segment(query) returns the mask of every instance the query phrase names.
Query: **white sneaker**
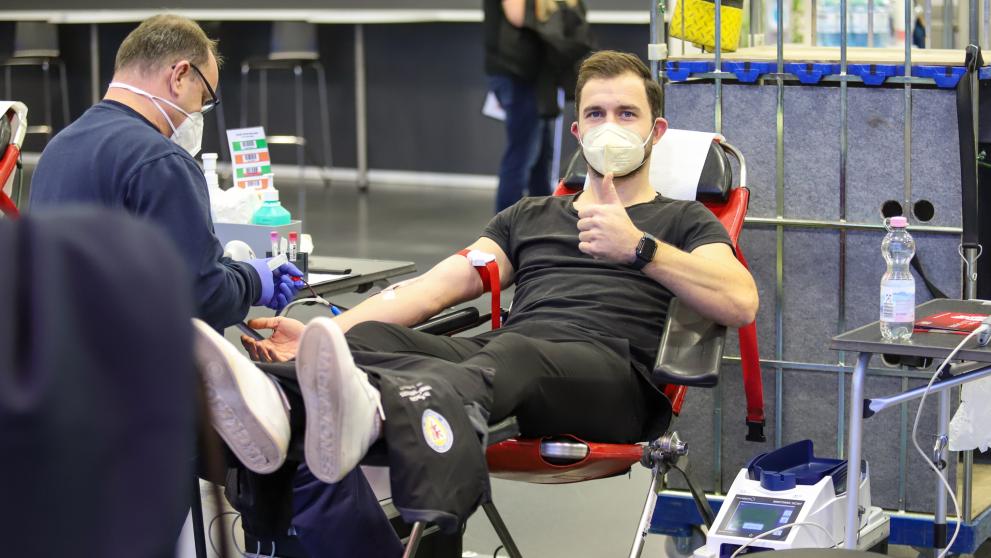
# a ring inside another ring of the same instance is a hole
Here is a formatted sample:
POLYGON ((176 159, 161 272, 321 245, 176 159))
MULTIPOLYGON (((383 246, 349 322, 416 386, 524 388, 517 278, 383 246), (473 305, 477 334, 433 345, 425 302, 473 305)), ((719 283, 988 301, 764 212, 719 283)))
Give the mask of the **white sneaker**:
POLYGON ((290 436, 290 427, 288 413, 284 398, 274 381, 207 324, 194 318, 194 355, 203 375, 212 422, 215 429, 242 463, 250 470, 264 474, 273 472, 280 468, 286 459, 290 436))
POLYGON ((338 325, 327 317, 314 318, 306 327, 299 343, 296 362, 297 376, 306 409, 305 459, 308 467, 317 478, 328 483, 337 482, 357 466, 371 445, 380 435, 383 417, 379 392, 369 382, 367 374, 355 365, 344 335, 338 325))

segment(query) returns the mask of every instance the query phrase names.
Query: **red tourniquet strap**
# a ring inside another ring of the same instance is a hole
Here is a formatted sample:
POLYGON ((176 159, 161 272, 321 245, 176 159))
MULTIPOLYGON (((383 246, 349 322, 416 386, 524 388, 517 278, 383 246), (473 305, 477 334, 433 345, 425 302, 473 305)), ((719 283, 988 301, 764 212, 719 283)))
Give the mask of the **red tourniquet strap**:
MULTIPOLYGON (((498 264, 496 260, 485 263, 485 266, 475 266, 477 272, 478 272, 483 284, 483 292, 491 292, 491 307, 492 329, 498 329, 501 325, 501 289, 498 264)), ((465 249, 458 252, 458 254, 467 258, 469 250, 465 249)))
MULTIPOLYGON (((746 394, 747 410, 747 421, 754 423, 764 423, 764 411, 763 390, 757 334, 755 321, 738 330, 744 389, 746 394)), ((749 272, 749 266, 741 250, 737 246, 737 258, 749 272)))

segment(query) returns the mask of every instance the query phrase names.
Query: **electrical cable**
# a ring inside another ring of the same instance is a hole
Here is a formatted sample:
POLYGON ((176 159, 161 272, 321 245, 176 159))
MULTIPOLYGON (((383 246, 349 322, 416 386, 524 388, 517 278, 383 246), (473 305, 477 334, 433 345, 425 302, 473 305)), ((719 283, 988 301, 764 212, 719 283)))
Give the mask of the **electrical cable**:
POLYGON ((959 504, 955 495, 954 491, 935 465, 922 449, 917 440, 917 432, 922 410, 926 399, 930 392, 933 385, 944 369, 966 343, 978 334, 986 332, 990 326, 983 324, 966 336, 950 353, 936 370, 930 379, 919 403, 912 430, 912 442, 916 450, 922 457, 924 461, 935 473, 940 480, 954 505, 955 512, 957 519, 953 534, 937 558, 944 558, 949 551, 958 536, 961 525, 959 504))
MULTIPOLYGON (((214 524, 219 520, 225 516, 230 515, 240 516, 239 512, 229 511, 221 512, 217 514, 212 518, 207 527, 207 539, 211 549, 216 555, 224 558, 221 552, 214 543, 213 530, 214 524)), ((233 532, 232 534, 232 540, 233 538, 233 532)), ((236 540, 235 545, 236 547, 236 540)))
MULTIPOLYGON (((730 558, 737 558, 741 551, 742 551, 757 541, 764 538, 769 535, 784 528, 800 526, 810 526, 818 528, 826 535, 827 539, 831 539, 831 535, 827 529, 816 523, 808 521, 803 521, 801 522, 794 522, 781 525, 757 535, 734 551, 730 558)), ((828 548, 834 548, 838 545, 834 544, 828 548)))
MULTIPOLYGON (((730 558, 735 558, 740 551, 748 547, 754 542, 770 534, 785 528, 793 526, 814 526, 826 533, 827 538, 831 539, 832 535, 822 526, 816 523, 809 521, 801 521, 787 524, 775 527, 758 535, 737 549, 730 558)), ((841 499, 844 495, 839 495, 832 498, 821 505, 813 511, 809 513, 807 517, 811 518, 827 507, 841 499)), ((833 544, 830 548, 835 548, 838 544, 833 544)))
POLYGON ((504 549, 504 545, 500 545, 493 551, 492 558, 497 558, 499 552, 504 549))

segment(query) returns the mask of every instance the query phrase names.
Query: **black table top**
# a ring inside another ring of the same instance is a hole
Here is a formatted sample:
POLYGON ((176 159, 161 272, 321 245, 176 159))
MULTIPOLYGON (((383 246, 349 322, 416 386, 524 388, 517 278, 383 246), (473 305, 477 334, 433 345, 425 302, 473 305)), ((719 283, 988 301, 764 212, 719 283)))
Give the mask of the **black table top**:
MULTIPOLYGON (((963 340, 963 336, 957 334, 941 333, 914 333, 909 342, 886 342, 881 337, 879 322, 876 321, 836 336, 831 340, 830 349, 857 352, 883 353, 893 355, 940 358, 945 357, 963 340)), ((916 319, 942 312, 955 312, 979 314, 991 314, 991 302, 975 300, 933 299, 916 307, 916 319)), ((977 348, 972 341, 957 353, 957 359, 991 363, 991 346, 977 348)))
MULTIPOLYGON (((314 286, 315 291, 321 296, 338 294, 355 291, 363 292, 372 286, 376 282, 415 272, 417 268, 413 262, 339 257, 311 256, 309 260, 310 271, 351 269, 352 273, 346 277, 330 282, 314 286)), ((300 296, 308 296, 308 289, 300 292, 300 296)))

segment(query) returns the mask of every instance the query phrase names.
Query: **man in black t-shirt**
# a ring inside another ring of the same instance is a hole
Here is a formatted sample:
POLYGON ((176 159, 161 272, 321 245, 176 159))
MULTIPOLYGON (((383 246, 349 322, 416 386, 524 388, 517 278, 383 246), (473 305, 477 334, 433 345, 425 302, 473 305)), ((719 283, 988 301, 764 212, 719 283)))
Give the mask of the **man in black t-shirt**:
POLYGON ((489 494, 482 442, 486 425, 514 415, 526 437, 567 432, 592 441, 635 442, 660 434, 670 419, 670 404, 648 380, 670 298, 675 295, 705 316, 731 327, 752 322, 759 302, 752 277, 735 259, 727 234, 714 216, 698 203, 663 199, 649 185, 646 161, 668 125, 659 115, 660 91, 642 62, 632 55, 605 51, 593 55, 582 64, 576 91, 577 121, 571 126, 589 164, 589 186, 577 195, 524 199, 496 216, 469 249, 487 253, 498 264, 500 285, 516 284, 512 313, 502 328, 469 338, 434 336, 407 328, 449 307, 482 295, 483 279, 465 256, 450 256, 420 277, 378 294, 334 319, 318 318, 306 326, 287 319, 260 319, 251 325, 275 330, 266 341, 242 340, 255 361, 284 361, 296 357, 295 364, 260 365, 278 379, 279 387, 244 388, 264 373, 207 328, 198 326, 197 351, 211 390, 217 430, 246 465, 263 473, 281 465, 288 451, 306 456, 295 483, 293 526, 310 553, 322 556, 398 556, 397 541, 374 540, 371 529, 384 521, 357 466, 373 444, 382 447, 390 466, 393 501, 406 521, 427 520, 453 532, 489 494), (287 449, 265 431, 279 415, 293 426, 293 446, 287 449), (283 396, 290 402, 292 418, 281 408, 283 396))

